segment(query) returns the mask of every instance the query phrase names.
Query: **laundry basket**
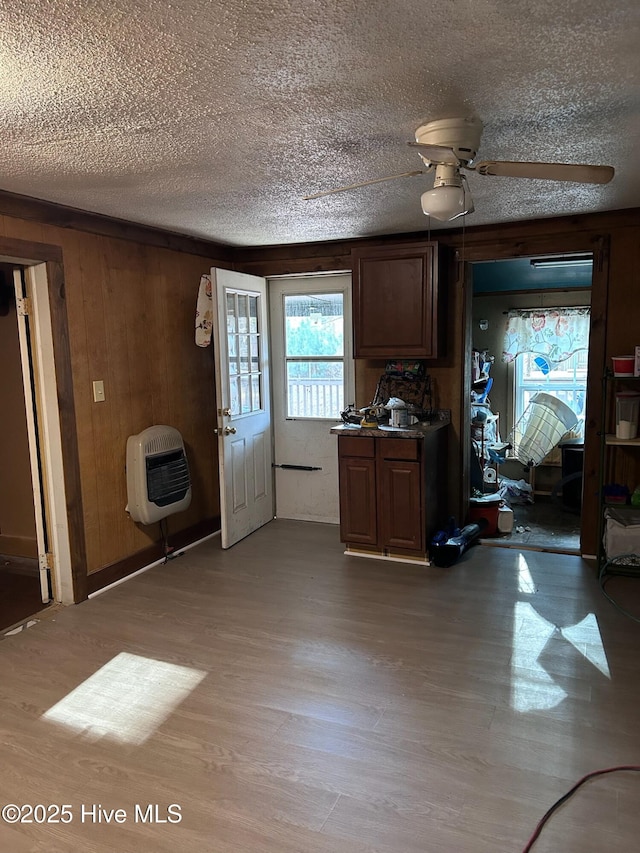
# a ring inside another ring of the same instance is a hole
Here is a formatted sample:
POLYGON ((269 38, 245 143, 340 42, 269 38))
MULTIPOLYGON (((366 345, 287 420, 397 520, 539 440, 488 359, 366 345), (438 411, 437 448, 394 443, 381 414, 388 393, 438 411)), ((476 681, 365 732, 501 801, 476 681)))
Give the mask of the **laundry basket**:
POLYGON ((566 404, 552 395, 539 391, 531 400, 518 426, 521 436, 520 440, 515 445, 515 450, 518 460, 527 466, 532 467, 540 464, 567 432, 577 425, 578 418, 574 411, 566 404))

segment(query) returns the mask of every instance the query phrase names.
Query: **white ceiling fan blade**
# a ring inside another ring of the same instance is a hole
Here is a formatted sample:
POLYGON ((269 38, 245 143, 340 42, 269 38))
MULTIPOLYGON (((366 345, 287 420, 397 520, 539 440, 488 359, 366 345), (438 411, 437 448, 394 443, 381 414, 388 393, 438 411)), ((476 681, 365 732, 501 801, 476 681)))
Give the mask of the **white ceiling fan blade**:
POLYGON ((303 200, 310 200, 367 186, 400 178, 425 174, 425 170, 414 170, 395 175, 378 178, 337 188, 309 195, 303 197, 303 200))
POLYGON ((456 155, 452 148, 433 144, 410 141, 407 145, 420 149, 418 153, 424 158, 429 161, 437 164, 454 165, 460 165, 460 160, 456 155))
POLYGON ((578 182, 584 183, 603 184, 607 183, 614 177, 614 168, 610 166, 578 164, 544 163, 538 162, 488 161, 484 161, 476 164, 473 168, 482 175, 578 182))

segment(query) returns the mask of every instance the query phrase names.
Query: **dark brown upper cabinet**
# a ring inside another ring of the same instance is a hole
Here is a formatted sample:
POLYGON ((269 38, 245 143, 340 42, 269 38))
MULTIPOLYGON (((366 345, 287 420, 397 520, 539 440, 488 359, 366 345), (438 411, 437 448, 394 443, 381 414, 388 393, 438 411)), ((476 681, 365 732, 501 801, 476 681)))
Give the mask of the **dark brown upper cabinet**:
POLYGON ((353 286, 354 358, 436 358, 442 355, 444 346, 439 301, 439 276, 443 276, 443 252, 436 242, 426 242, 352 250, 353 286))

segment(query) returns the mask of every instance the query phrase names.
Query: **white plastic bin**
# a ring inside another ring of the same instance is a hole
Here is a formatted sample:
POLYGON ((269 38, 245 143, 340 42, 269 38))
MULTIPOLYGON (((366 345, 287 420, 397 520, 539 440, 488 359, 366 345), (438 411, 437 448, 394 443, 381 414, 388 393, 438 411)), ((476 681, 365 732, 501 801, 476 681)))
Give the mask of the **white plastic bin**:
POLYGON ((640 394, 633 392, 621 392, 616 395, 616 438, 624 440, 636 439, 638 432, 638 424, 640 404, 640 394))
POLYGON ((516 455, 519 461, 528 466, 534 466, 540 464, 566 433, 577 424, 578 418, 571 408, 554 396, 543 392, 538 392, 531 400, 522 418, 526 425, 520 441, 516 449, 516 455))
POLYGON ((603 538, 606 558, 609 559, 628 554, 640 555, 640 510, 624 507, 618 508, 608 506, 605 510, 605 528, 603 538))

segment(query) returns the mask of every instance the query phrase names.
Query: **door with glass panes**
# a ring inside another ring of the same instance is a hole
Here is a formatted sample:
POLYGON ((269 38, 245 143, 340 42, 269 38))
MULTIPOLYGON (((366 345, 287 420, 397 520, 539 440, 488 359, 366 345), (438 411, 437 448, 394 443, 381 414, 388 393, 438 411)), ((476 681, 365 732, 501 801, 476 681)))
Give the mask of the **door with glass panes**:
POLYGON ((217 428, 221 495, 221 529, 222 547, 227 548, 271 520, 274 515, 273 497, 272 446, 269 383, 269 354, 265 279, 221 269, 211 269, 212 294, 215 304, 214 318, 217 324, 214 351, 218 424, 217 428))
POLYGON ((272 355, 272 390, 275 473, 276 517, 335 523, 339 521, 337 441, 330 428, 340 422, 340 414, 354 399, 353 365, 351 335, 351 278, 349 274, 302 276, 269 280, 270 320, 272 355))

